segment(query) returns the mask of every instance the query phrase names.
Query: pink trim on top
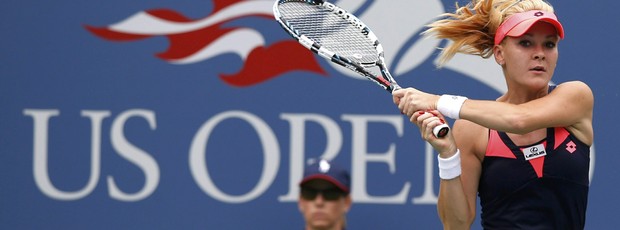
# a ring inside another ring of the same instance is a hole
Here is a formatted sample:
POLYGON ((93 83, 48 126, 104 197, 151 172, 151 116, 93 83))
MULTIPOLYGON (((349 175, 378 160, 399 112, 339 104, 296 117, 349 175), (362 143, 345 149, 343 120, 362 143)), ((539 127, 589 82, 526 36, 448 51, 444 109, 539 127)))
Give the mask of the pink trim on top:
POLYGON ((508 158, 512 159, 516 159, 516 157, 508 147, 504 143, 496 130, 490 130, 489 139, 485 154, 485 156, 500 157, 508 158))

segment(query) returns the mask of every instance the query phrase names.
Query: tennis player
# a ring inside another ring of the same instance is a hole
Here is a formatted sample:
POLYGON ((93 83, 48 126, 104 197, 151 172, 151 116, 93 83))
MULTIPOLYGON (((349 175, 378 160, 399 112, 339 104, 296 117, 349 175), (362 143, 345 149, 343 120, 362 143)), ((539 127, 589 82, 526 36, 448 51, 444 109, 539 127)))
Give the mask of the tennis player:
POLYGON ((442 52, 440 65, 450 60, 457 52, 478 55, 484 58, 493 56, 503 73, 508 91, 494 101, 475 100, 453 95, 433 95, 411 88, 395 91, 393 97, 401 112, 410 117, 411 122, 419 127, 422 135, 438 152, 440 184, 438 212, 445 229, 469 229, 475 218, 477 194, 480 198, 482 228, 487 229, 583 229, 585 224, 589 185, 589 152, 594 140, 592 120, 594 98, 591 90, 584 82, 572 81, 554 86, 550 84, 558 59, 558 44, 564 37, 564 30, 549 2, 540 0, 473 0, 471 2, 431 24, 425 33, 453 41, 442 52), (444 138, 435 138, 432 134, 432 128, 445 122, 444 116, 456 119, 452 132, 444 138))

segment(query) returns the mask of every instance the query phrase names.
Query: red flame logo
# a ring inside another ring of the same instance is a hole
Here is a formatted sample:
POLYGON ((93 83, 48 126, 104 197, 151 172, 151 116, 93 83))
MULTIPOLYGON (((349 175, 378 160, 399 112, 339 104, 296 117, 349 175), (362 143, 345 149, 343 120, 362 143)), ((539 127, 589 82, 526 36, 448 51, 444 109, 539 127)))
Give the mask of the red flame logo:
POLYGON ((272 18, 271 7, 272 1, 217 0, 213 0, 213 12, 203 19, 193 20, 175 11, 166 9, 156 9, 138 12, 122 21, 108 26, 100 27, 85 25, 86 29, 98 37, 111 41, 118 42, 134 41, 159 36, 167 37, 170 45, 166 51, 155 54, 155 56, 168 62, 176 64, 190 64, 205 60, 221 54, 234 52, 243 58, 244 64, 241 70, 234 74, 219 74, 220 79, 231 86, 244 87, 255 85, 292 71, 307 71, 323 75, 327 75, 312 54, 294 40, 284 40, 265 47, 263 36, 259 31, 251 28, 239 27, 223 27, 224 23, 247 17, 261 17, 272 18))

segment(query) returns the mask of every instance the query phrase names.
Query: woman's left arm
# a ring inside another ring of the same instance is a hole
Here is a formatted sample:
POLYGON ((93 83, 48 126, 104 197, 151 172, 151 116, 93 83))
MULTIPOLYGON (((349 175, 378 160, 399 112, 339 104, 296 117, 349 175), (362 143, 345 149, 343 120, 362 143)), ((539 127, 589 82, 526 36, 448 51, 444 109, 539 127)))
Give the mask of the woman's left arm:
POLYGON ((460 111, 460 118, 465 119, 489 128, 506 132, 521 134, 527 133, 539 129, 549 127, 569 127, 571 131, 578 132, 584 142, 591 142, 592 137, 592 122, 594 98, 591 90, 585 83, 577 81, 573 81, 558 85, 551 93, 543 97, 518 105, 507 103, 493 101, 471 100, 466 100, 460 111))
MULTIPOLYGON (((591 144, 593 138, 592 119, 594 99, 592 91, 585 83, 578 81, 573 81, 558 85, 551 93, 543 97, 521 104, 514 104, 496 101, 467 99, 463 104, 458 112, 460 119, 465 119, 491 129, 512 133, 523 134, 539 129, 549 127, 567 127, 585 143, 591 144)), ((402 112, 410 117, 414 112, 419 111, 433 110, 437 109, 437 103, 439 96, 422 92, 412 88, 395 91, 394 99, 402 112)))

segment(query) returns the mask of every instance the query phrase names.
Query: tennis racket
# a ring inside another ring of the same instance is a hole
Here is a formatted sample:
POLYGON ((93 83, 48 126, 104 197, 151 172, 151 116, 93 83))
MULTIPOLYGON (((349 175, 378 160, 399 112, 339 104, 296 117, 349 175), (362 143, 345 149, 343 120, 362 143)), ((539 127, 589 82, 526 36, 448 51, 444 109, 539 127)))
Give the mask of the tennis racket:
MULTIPOLYGON (((357 17, 343 9, 333 4, 323 0, 276 0, 273 7, 275 19, 283 28, 303 46, 322 57, 349 69, 369 79, 390 93, 401 88, 394 79, 390 73, 385 62, 383 48, 376 35, 357 17), (381 76, 372 72, 372 68, 377 68, 381 71, 381 76)), ((444 137, 449 131, 449 127, 446 123, 434 128, 433 132, 436 137, 444 137)))

